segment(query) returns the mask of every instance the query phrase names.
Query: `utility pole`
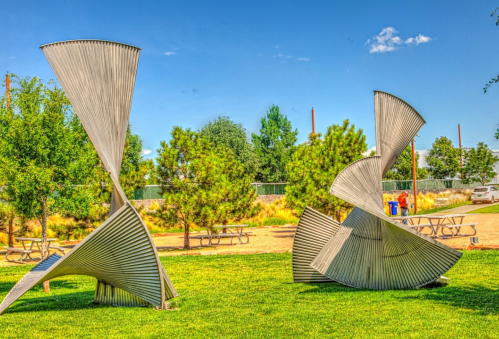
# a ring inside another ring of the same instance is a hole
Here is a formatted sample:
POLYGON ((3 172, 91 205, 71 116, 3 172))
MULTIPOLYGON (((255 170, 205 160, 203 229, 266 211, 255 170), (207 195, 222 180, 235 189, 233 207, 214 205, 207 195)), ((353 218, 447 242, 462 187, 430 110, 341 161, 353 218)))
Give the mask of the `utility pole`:
POLYGON ((312 106, 312 134, 315 135, 315 120, 314 113, 314 109, 312 106))
POLYGON ((462 170, 463 165, 462 150, 461 139, 461 135, 460 124, 458 124, 459 143, 460 155, 460 166, 462 170))
POLYGON ((418 210, 417 209, 417 184, 416 173, 415 152, 415 141, 413 137, 412 144, 412 164, 413 180, 414 200, 414 214, 416 214, 418 210))

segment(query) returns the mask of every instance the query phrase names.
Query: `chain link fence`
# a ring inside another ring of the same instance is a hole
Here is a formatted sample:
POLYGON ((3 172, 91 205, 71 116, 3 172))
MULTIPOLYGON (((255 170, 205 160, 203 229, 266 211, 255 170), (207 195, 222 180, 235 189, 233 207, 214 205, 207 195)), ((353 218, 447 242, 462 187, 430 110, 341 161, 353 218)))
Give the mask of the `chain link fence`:
MULTIPOLYGON (((441 189, 464 188, 472 188, 480 185, 480 183, 464 184, 460 179, 451 179, 447 180, 443 179, 431 179, 427 180, 417 180, 417 188, 420 190, 441 189)), ((256 187, 257 195, 284 195, 287 183, 251 183, 252 187, 256 187)), ((149 185, 134 191, 134 200, 163 199, 160 193, 160 185, 149 185)), ((399 181, 383 181, 383 191, 408 190, 413 190, 413 184, 412 180, 401 180, 399 181)))
MULTIPOLYGON (((420 190, 441 189, 464 188, 472 188, 480 185, 480 183, 464 184, 462 180, 456 179, 430 179, 426 180, 417 180, 417 189, 420 190)), ((383 191, 406 190, 413 190, 413 180, 399 180, 397 181, 383 181, 383 191)))

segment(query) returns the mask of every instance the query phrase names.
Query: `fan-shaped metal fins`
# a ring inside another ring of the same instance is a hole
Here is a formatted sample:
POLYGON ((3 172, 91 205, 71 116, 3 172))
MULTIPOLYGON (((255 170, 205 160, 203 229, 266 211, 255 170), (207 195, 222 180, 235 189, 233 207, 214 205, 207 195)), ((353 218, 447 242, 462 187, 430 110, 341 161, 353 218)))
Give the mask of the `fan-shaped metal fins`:
POLYGON ((112 305, 129 305, 134 306, 143 304, 141 301, 161 308, 164 301, 178 295, 171 283, 164 284, 169 279, 160 261, 149 233, 135 209, 127 202, 124 206, 108 219, 68 253, 62 257, 55 254, 37 265, 19 281, 9 293, 0 306, 0 313, 32 287, 43 281, 66 275, 72 275, 79 274, 93 276, 99 280, 98 288, 101 288, 100 284, 109 285, 118 289, 108 288, 117 293, 112 297, 105 298, 105 291, 96 291, 96 302, 103 303, 107 301, 112 305))
POLYGON ((135 47, 113 42, 96 40, 76 40, 49 44, 40 47, 45 55, 98 153, 120 194, 125 198, 118 181, 119 177, 131 105, 140 49, 135 47))
POLYGON ((338 222, 327 216, 307 206, 301 216, 297 227, 293 245, 292 264, 293 276, 294 282, 312 283, 317 282, 331 282, 331 280, 310 267, 310 264, 330 238, 336 233, 340 226, 338 222))
POLYGON ((311 267, 331 279, 353 287, 375 289, 397 289, 414 288, 425 285, 437 279, 457 262, 462 254, 447 246, 387 217, 383 210, 382 177, 413 138, 425 122, 413 108, 403 101, 387 93, 375 92, 376 131, 378 156, 361 159, 347 166, 337 177, 331 186, 330 193, 356 206, 346 219, 334 236, 332 236, 312 262, 311 267))
POLYGON ((114 184, 109 217, 106 221, 63 257, 54 255, 39 264, 14 286, 0 306, 0 313, 30 288, 39 283, 56 277, 73 274, 81 274, 96 277, 98 281, 95 302, 133 306, 148 304, 163 308, 165 300, 175 297, 177 293, 159 259, 155 245, 145 225, 137 212, 127 199, 118 181, 123 154, 139 54, 138 48, 117 43, 93 40, 78 40, 45 45, 41 47, 89 136, 114 184))
POLYGON ((376 144, 377 155, 381 156, 382 168, 382 178, 391 167, 392 167, 396 160, 426 122, 415 109, 404 101, 397 97, 387 93, 379 91, 374 91, 375 103, 376 144))
POLYGON ((381 157, 375 156, 360 159, 345 167, 335 179, 331 187, 329 193, 337 197, 374 214, 383 214, 383 197, 381 175, 381 157))
POLYGON ((337 233, 329 241, 311 264, 313 268, 331 279, 352 287, 382 290, 387 289, 403 289, 420 287, 432 282, 438 278, 452 267, 461 257, 461 253, 410 229, 382 219, 359 208, 354 208, 337 233))

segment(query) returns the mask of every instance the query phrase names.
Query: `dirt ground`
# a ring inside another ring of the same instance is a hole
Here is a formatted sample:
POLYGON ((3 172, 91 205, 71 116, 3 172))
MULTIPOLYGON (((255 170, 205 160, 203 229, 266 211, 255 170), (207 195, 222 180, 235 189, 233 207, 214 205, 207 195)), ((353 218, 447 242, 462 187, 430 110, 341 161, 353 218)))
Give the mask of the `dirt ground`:
MULTIPOLYGON (((224 245, 209 247, 199 247, 199 240, 191 240, 192 251, 197 254, 205 254, 202 252, 210 252, 209 254, 247 253, 252 252, 266 253, 271 252, 284 252, 292 250, 294 235, 296 226, 290 226, 257 228, 247 229, 253 233, 248 244, 236 245, 231 245, 228 239, 222 241, 224 245)), ((479 239, 479 244, 485 247, 494 246, 499 246, 499 215, 495 214, 470 214, 464 218, 463 223, 478 223, 477 228, 478 231, 476 235, 479 239)), ((169 251, 172 249, 181 248, 183 244, 183 236, 179 234, 178 236, 156 237, 154 241, 158 247, 160 255, 180 255, 183 253, 178 251, 169 251)), ((457 249, 466 249, 470 243, 470 236, 464 236, 445 239, 437 238, 437 240, 447 245, 457 249)), ((470 234, 472 231, 470 227, 461 229, 463 234, 470 234)), ((428 233, 428 227, 423 232, 428 233)))
MULTIPOLYGON (((244 229, 251 233, 249 244, 231 245, 229 239, 223 239, 220 245, 209 247, 200 247, 198 239, 191 239, 191 250, 183 250, 183 234, 179 234, 156 237, 152 237, 158 249, 159 256, 198 255, 237 254, 266 253, 279 253, 292 251, 293 242, 296 226, 292 225, 287 225, 283 226, 271 226, 251 228, 244 229)), ((499 248, 499 214, 470 214, 462 221, 465 223, 478 223, 477 228, 478 231, 476 235, 479 239, 479 245, 486 247, 495 247, 499 248)), ((469 236, 465 236, 446 239, 436 239, 447 245, 457 249, 466 249, 470 243, 469 236)), ((18 265, 15 263, 9 263, 3 260, 3 254, 0 263, 0 267, 18 265)), ((470 234, 471 228, 463 229, 462 232, 466 234, 470 234)), ((428 233, 428 227, 424 232, 428 233)), ((448 210, 445 214, 450 214, 448 210)))

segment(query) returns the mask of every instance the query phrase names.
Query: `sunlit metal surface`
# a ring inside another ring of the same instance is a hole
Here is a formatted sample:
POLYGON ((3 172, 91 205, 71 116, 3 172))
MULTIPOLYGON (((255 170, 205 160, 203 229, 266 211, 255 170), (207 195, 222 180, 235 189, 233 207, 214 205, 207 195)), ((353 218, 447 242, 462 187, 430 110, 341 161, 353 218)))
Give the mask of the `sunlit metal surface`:
POLYGON ((16 284, 0 305, 0 313, 32 287, 43 281, 66 275, 81 274, 98 278, 94 302, 120 306, 138 306, 151 305, 164 309, 166 300, 175 297, 177 293, 159 259, 156 248, 148 231, 140 216, 128 200, 118 181, 122 159, 139 55, 139 48, 122 44, 97 40, 78 40, 45 45, 41 47, 98 153, 114 184, 109 218, 67 254, 61 257, 55 253, 37 265, 16 284))
MULTIPOLYGON (((312 268, 330 279, 352 287, 382 290, 414 288, 428 284, 437 279, 454 265, 463 254, 402 224, 393 221, 385 215, 383 207, 382 178, 424 124, 423 118, 409 105, 400 99, 384 92, 375 92, 375 110, 377 145, 377 156, 364 158, 349 165, 337 176, 330 189, 331 194, 351 204, 356 206, 339 228, 330 238, 310 264, 312 268)), ((321 243, 325 240, 321 239, 316 242, 321 243)))
POLYGON ((323 247, 338 230, 340 225, 337 221, 307 206, 299 220, 294 240, 292 254, 292 266, 294 282, 302 282, 306 283, 321 282, 331 282, 331 280, 322 274, 313 269, 310 265, 323 247))

